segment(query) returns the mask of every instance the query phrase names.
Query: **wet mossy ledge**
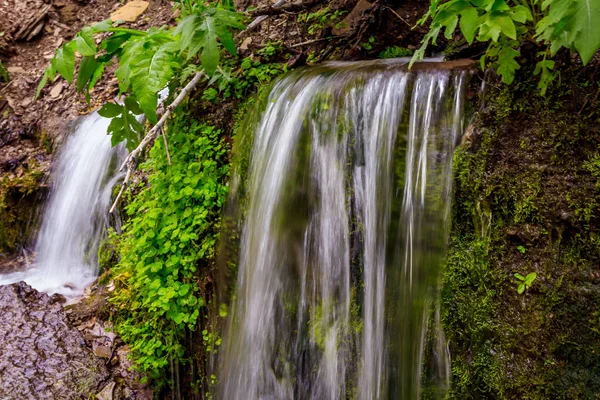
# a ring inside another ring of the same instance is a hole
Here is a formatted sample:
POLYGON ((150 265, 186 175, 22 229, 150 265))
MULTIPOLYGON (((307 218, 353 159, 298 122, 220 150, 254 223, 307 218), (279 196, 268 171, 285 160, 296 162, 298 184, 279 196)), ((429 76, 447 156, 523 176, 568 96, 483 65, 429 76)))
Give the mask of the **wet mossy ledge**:
POLYGON ((455 156, 455 193, 450 247, 443 273, 442 304, 442 320, 452 359, 450 399, 596 399, 600 390, 600 118, 597 100, 599 88, 593 79, 585 80, 582 71, 566 71, 545 98, 538 96, 535 83, 517 83, 510 86, 485 85, 480 105, 455 156), (519 288, 522 283, 514 274, 526 275, 537 274, 530 286, 519 288))

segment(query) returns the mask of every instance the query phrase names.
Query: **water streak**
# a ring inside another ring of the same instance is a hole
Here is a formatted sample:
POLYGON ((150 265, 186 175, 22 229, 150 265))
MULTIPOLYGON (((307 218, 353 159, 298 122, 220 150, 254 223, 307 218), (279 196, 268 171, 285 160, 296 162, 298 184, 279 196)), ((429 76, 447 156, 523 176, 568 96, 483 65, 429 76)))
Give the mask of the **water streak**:
POLYGON ((107 227, 111 193, 112 188, 119 177, 114 173, 115 165, 124 159, 126 152, 123 146, 111 147, 111 138, 107 134, 107 127, 111 120, 94 113, 83 117, 78 121, 73 134, 69 137, 60 152, 53 175, 53 179, 51 193, 42 218, 41 228, 35 243, 36 258, 33 266, 27 270, 0 276, 0 285, 24 280, 38 290, 50 293, 60 293, 68 297, 75 296, 82 293, 84 288, 93 282, 98 273, 97 253, 99 242, 107 227))
POLYGON ((419 397, 423 362, 427 349, 427 331, 437 329, 439 340, 430 352, 439 365, 433 373, 440 387, 447 385, 449 362, 434 302, 447 237, 452 177, 452 153, 462 128, 463 72, 425 68, 420 72, 407 72, 404 60, 355 63, 333 63, 292 73, 274 84, 261 117, 247 133, 253 142, 247 177, 234 176, 233 203, 246 204, 246 209, 231 218, 243 217, 236 286, 221 359, 219 399, 334 399, 357 398, 371 400, 392 398, 415 399, 419 397))

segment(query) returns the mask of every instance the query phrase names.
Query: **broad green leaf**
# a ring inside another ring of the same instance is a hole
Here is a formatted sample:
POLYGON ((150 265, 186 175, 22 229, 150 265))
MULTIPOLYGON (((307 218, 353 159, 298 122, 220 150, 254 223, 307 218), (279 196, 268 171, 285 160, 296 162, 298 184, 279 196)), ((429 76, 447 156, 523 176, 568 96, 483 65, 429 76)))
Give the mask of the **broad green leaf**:
POLYGON ((515 273, 514 276, 518 279, 522 281, 526 280, 525 279, 525 277, 519 273, 515 273))
POLYGON ((515 71, 520 68, 519 64, 515 61, 515 57, 520 55, 519 51, 508 46, 503 46, 500 50, 498 54, 498 64, 499 62, 498 71, 499 75, 502 77, 502 81, 507 84, 512 83, 514 79, 515 71))
POLYGON ((513 20, 517 22, 524 23, 533 19, 533 18, 530 11, 527 7, 520 5, 513 7, 510 11, 510 15, 512 19, 513 20))
POLYGON ((477 11, 474 7, 470 7, 463 10, 461 14, 460 23, 460 29, 468 43, 471 45, 475 37, 477 31, 479 27, 477 23, 479 15, 477 11))
POLYGON ((87 85, 91 78, 92 78, 97 67, 97 62, 94 56, 86 56, 82 58, 80 63, 76 84, 77 91, 80 92, 85 88, 87 89, 87 85))
POLYGON ((484 42, 490 40, 497 42, 500 34, 502 30, 495 19, 490 16, 490 14, 486 14, 478 18, 478 23, 480 26, 478 38, 479 41, 484 42))
POLYGON ((583 64, 586 65, 600 47, 600 1, 596 0, 576 0, 576 10, 574 14, 576 26, 580 29, 574 40, 574 44, 581 57, 583 64))
POLYGON ((520 284, 518 287, 518 294, 522 294, 525 290, 525 284, 520 284))
POLYGON ((121 93, 127 92, 130 86, 131 64, 131 59, 139 53, 145 51, 144 47, 144 40, 138 38, 130 41, 124 46, 123 53, 119 61, 119 66, 115 72, 119 83, 119 89, 121 93))
POLYGON ((98 63, 94 72, 89 82, 88 89, 89 90, 93 88, 98 81, 102 76, 104 72, 105 68, 105 66, 110 63, 98 63))
POLYGON ((94 56, 97 52, 97 48, 95 42, 93 33, 92 28, 88 27, 84 27, 75 38, 76 49, 81 55, 86 56, 94 56))
POLYGON ((516 41, 516 28, 513 21, 510 17, 506 16, 500 16, 495 18, 494 19, 495 23, 499 26, 503 34, 512 39, 516 41))
POLYGON ((106 118, 113 118, 118 116, 122 113, 123 107, 117 104, 109 102, 108 102, 103 105, 103 107, 98 111, 99 115, 100 115, 106 118))
POLYGON ((206 17, 206 24, 205 43, 201 55, 200 61, 206 72, 210 76, 214 73, 220 60, 220 56, 217 41, 217 36, 215 23, 212 17, 206 17))
POLYGON ((158 92, 163 89, 174 75, 174 69, 180 65, 176 61, 176 54, 179 49, 179 43, 175 42, 168 42, 162 45, 150 40, 143 50, 133 55, 131 59, 131 73, 130 78, 132 91, 139 103, 140 107, 144 112, 152 124, 157 122, 156 110, 158 101, 158 92), (160 47, 152 47, 157 45, 160 47))
POLYGON ((107 53, 113 53, 120 49, 123 44, 129 40, 132 36, 132 34, 127 32, 119 32, 121 33, 116 33, 107 38, 100 44, 101 48, 105 49, 107 53))
POLYGON ((75 58, 73 47, 69 43, 56 51, 56 54, 54 58, 54 65, 57 72, 66 80, 70 83, 72 83, 74 74, 75 58))
POLYGON ((506 11, 510 10, 510 8, 506 2, 505 0, 496 0, 486 7, 486 10, 490 12, 506 11))

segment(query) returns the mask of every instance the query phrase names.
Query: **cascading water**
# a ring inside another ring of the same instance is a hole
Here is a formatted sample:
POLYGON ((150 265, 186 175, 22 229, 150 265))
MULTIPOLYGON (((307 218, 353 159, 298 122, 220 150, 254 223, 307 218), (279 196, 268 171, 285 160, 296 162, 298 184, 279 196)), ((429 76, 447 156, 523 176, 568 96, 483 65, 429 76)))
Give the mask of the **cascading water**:
POLYGON ((76 296, 96 278, 98 272, 97 253, 99 242, 106 228, 112 188, 119 177, 114 174, 115 166, 123 160, 127 150, 121 145, 113 148, 107 130, 110 120, 93 113, 80 118, 75 130, 61 150, 53 176, 53 184, 48 203, 42 218, 42 225, 35 244, 36 258, 34 265, 24 271, 0 276, 0 285, 7 284, 23 280, 38 290, 50 293, 60 293, 68 297, 76 296))
MULTIPOLYGON (((440 324, 434 305, 440 265, 445 252, 451 195, 452 153, 462 128, 462 102, 465 71, 436 68, 436 63, 422 63, 408 73, 404 60, 352 63, 333 63, 294 72, 274 84, 260 119, 247 132, 253 142, 247 176, 233 176, 232 203, 246 204, 241 231, 237 278, 220 364, 218 398, 227 399, 419 399, 427 332, 440 324)), ((448 381, 448 358, 442 331, 438 331, 433 349, 442 386, 448 381)))

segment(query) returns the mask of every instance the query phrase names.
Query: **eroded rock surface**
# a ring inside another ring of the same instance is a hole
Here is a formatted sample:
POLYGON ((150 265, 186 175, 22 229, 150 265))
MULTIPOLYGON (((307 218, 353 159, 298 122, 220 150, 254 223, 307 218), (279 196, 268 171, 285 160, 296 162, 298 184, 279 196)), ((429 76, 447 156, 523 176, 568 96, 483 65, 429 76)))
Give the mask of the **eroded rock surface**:
POLYGON ((40 293, 22 282, 0 287, 0 399, 74 399, 87 398, 103 387, 103 383, 109 375, 104 363, 92 354, 86 346, 83 336, 79 331, 69 325, 61 303, 65 300, 59 296, 49 296, 44 293, 40 293))

